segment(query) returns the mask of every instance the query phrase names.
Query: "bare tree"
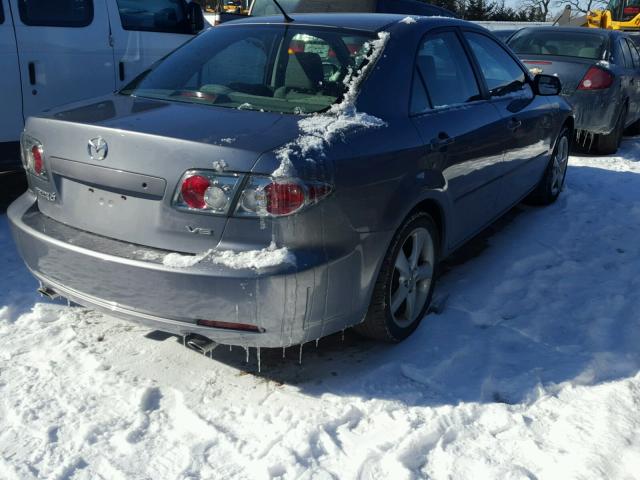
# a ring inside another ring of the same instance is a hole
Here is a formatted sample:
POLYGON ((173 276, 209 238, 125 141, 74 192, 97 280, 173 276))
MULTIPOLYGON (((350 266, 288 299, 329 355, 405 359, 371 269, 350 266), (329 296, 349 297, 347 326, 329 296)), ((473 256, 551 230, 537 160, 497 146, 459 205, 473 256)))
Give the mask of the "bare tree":
POLYGON ((590 11, 601 9, 608 4, 608 0, 556 0, 555 5, 563 7, 567 5, 571 6, 572 12, 580 12, 585 14, 590 11))
POLYGON ((545 22, 548 18, 551 4, 555 0, 525 0, 521 3, 523 7, 528 10, 537 10, 540 12, 540 16, 545 22))

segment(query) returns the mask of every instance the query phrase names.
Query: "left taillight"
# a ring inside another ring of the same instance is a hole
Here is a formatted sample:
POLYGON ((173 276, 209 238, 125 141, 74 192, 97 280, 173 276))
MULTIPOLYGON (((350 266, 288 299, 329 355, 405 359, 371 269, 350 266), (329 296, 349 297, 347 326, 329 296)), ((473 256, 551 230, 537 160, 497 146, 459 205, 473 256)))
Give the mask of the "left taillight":
POLYGON ((26 171, 37 177, 47 179, 47 171, 45 161, 45 155, 42 143, 36 139, 24 133, 21 138, 21 152, 22 162, 26 171))

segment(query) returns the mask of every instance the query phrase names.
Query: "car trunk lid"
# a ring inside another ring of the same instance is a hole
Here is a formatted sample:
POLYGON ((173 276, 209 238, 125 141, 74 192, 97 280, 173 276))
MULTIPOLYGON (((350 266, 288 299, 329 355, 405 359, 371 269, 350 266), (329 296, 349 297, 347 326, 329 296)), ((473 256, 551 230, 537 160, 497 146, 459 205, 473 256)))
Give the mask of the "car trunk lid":
POLYGON ((225 173, 237 172, 240 182, 245 172, 249 172, 262 152, 275 148, 286 141, 291 133, 291 119, 275 114, 242 111, 115 96, 87 105, 75 106, 40 117, 30 119, 27 125, 28 133, 43 143, 50 174, 49 183, 39 186, 56 196, 40 196, 39 209, 46 215, 65 224, 100 235, 136 244, 172 251, 198 253, 215 247, 221 239, 228 218, 223 215, 209 215, 178 210, 171 205, 180 180, 186 170, 197 169, 213 170, 225 164, 225 173), (90 140, 107 145, 104 158, 89 147, 90 140))
POLYGON ((545 55, 522 55, 521 57, 524 64, 534 73, 542 73, 557 76, 560 80, 562 84, 562 95, 570 96, 575 92, 580 82, 584 77, 588 69, 598 62, 595 60, 576 57, 572 57, 545 55))

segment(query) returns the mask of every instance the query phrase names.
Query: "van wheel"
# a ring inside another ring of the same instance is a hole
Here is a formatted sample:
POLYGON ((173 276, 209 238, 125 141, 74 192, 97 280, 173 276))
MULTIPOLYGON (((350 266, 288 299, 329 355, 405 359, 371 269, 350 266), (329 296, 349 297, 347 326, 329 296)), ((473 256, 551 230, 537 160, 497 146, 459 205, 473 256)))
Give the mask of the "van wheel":
POLYGON ((550 161, 540 182, 532 193, 527 197, 526 202, 531 204, 546 205, 553 203, 559 195, 564 185, 568 163, 570 147, 569 130, 564 126, 559 136, 550 161))
POLYGON ((409 217, 398 230, 383 261, 379 275, 375 285, 371 302, 365 320, 353 329, 359 333, 367 337, 392 343, 398 342, 406 338, 416 329, 430 305, 435 283, 435 273, 438 262, 439 242, 438 230, 431 216, 424 212, 417 212, 409 217))
POLYGON ((616 122, 616 125, 611 133, 605 135, 601 134, 597 136, 596 143, 596 152, 601 155, 608 155, 616 153, 621 143, 624 131, 624 126, 627 114, 627 107, 624 106, 616 122))

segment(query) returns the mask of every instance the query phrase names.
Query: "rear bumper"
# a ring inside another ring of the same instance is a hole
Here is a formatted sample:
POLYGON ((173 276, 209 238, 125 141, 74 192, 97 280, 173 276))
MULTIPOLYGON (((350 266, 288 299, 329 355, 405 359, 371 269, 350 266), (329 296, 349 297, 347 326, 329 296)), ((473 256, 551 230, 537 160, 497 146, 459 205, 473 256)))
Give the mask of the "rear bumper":
POLYGON ((181 335, 196 333, 223 344, 268 347, 286 346, 312 340, 360 322, 366 310, 368 295, 361 278, 362 259, 357 251, 340 258, 328 260, 323 252, 296 252, 297 266, 284 264, 260 270, 248 269, 238 270, 208 262, 202 262, 187 268, 173 268, 163 265, 161 259, 167 253, 98 236, 69 227, 50 219, 39 212, 34 195, 28 191, 15 201, 7 211, 15 241, 27 266, 39 280, 62 296, 84 306, 157 329, 181 335), (259 327, 262 333, 204 327, 196 324, 198 319, 246 324, 259 327))
POLYGON ((612 132, 615 126, 620 105, 616 102, 613 92, 608 89, 597 91, 576 91, 571 95, 566 97, 568 101, 572 106, 574 110, 575 126, 575 131, 584 131, 595 134, 608 134, 612 132))

